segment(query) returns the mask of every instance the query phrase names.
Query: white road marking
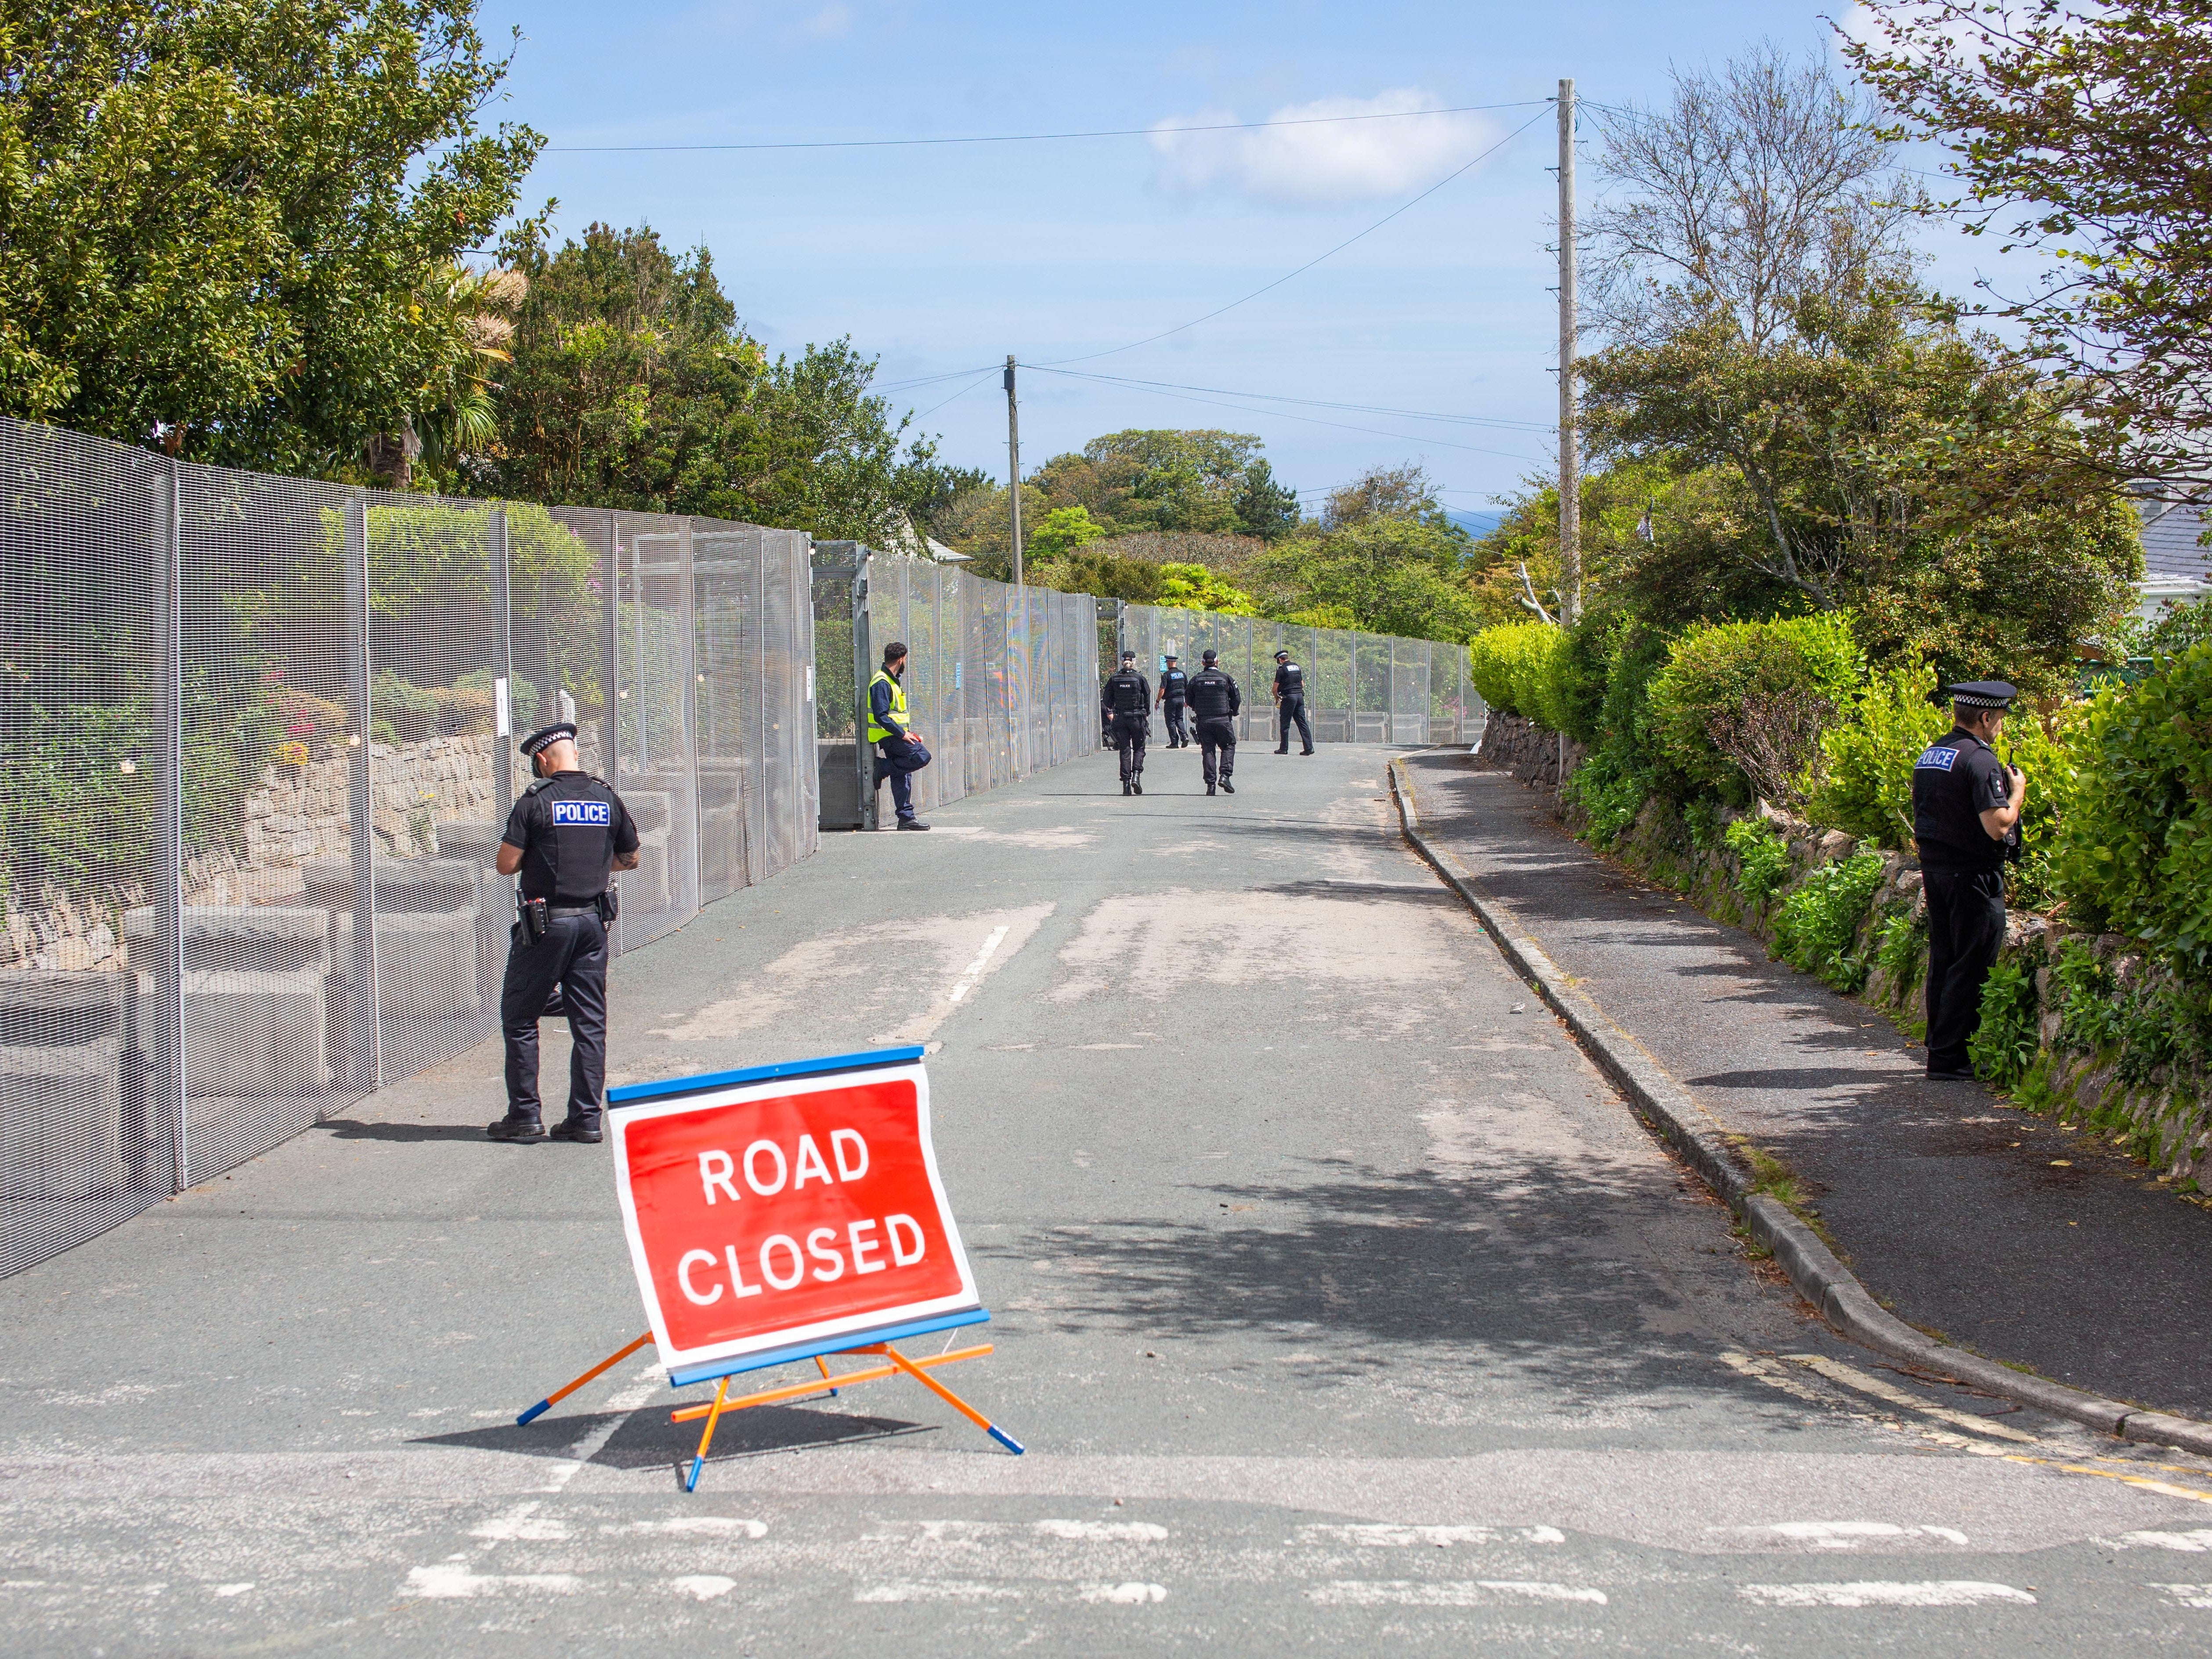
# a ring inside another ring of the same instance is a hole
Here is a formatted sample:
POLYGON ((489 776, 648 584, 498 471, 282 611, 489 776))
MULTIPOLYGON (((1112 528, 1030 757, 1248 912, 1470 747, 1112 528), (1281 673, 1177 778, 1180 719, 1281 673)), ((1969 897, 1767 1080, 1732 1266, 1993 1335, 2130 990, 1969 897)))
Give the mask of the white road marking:
POLYGON ((955 1005, 960 1002, 979 979, 991 958, 1007 936, 1009 927, 1001 924, 990 934, 975 959, 969 963, 951 991, 948 1000, 955 1005))
POLYGON ((1934 1526, 1904 1526, 1890 1522, 1862 1521, 1807 1521, 1775 1523, 1765 1528, 1744 1529, 1756 1533, 1769 1533, 1817 1548, 1852 1549, 1870 1540, 1930 1537, 1957 1546, 1967 1545, 1966 1534, 1955 1528, 1934 1526))
POLYGON ((2008 1585, 1978 1581, 1859 1582, 1783 1584, 1746 1584, 1739 1587, 1740 1597, 1763 1606, 1796 1607, 1972 1607, 1994 1602, 2036 1605, 2036 1596, 2008 1585))
POLYGON ((570 1593, 580 1587, 581 1579, 572 1574, 477 1575, 465 1563, 446 1563, 410 1569, 402 1595, 427 1599, 454 1599, 475 1597, 510 1590, 558 1595, 570 1593))
POLYGON ((1469 1607, 1523 1599, 1606 1605, 1608 1598, 1600 1590, 1547 1582, 1495 1580, 1425 1582, 1397 1580, 1394 1581, 1334 1581, 1308 1589, 1307 1598, 1319 1605, 1360 1607, 1394 1606, 1469 1607))
POLYGON ((2184 1553, 2212 1553, 2212 1529, 2197 1529, 2185 1532, 2152 1531, 2134 1531, 2094 1541, 2111 1548, 2153 1547, 2184 1553))
POLYGON ((766 1523, 757 1519, 706 1516, 680 1516, 661 1521, 645 1521, 620 1525, 603 1525, 599 1529, 603 1534, 693 1536, 742 1536, 752 1540, 766 1537, 769 1528, 766 1523))
POLYGON ((1138 1522, 1117 1522, 1083 1520, 1046 1519, 1032 1523, 1032 1531, 1064 1540, 1099 1541, 1133 1541, 1153 1542, 1164 1540, 1170 1535, 1167 1528, 1155 1523, 1138 1522))
POLYGON ((2164 1590, 2175 1606, 2197 1609, 2212 1609, 2212 1584, 2183 1583, 2157 1583, 2148 1587, 2164 1590))
POLYGON ((564 1541, 571 1536, 568 1525, 557 1517, 535 1516, 535 1511, 540 1507, 536 1502, 526 1503, 487 1521, 470 1531, 469 1536, 493 1544, 520 1540, 533 1541, 564 1541))
POLYGON ((1121 1605, 1155 1604, 1164 1601, 1167 1592, 1164 1586, 1153 1583, 1133 1582, 1113 1585, 1091 1585, 1082 1588, 1079 1592, 1080 1599, 1087 1602, 1121 1605))
POLYGON ((1798 1353, 1787 1356, 1790 1360, 1842 1384, 1897 1407, 1914 1411, 1976 1433, 2027 1444, 2039 1444, 2038 1437, 1989 1419, 1923 1401, 1909 1393, 1842 1362, 1818 1354, 1798 1353))
POLYGON ((1010 1587, 963 1580, 923 1580, 920 1581, 897 1581, 869 1588, 855 1593, 854 1601, 862 1603, 896 1603, 919 1601, 973 1601, 1020 1599, 1021 1592, 1010 1587))
POLYGON ((1301 1537, 1316 1542, 1326 1540, 1368 1547, 1403 1547, 1419 1544, 1443 1547, 1457 1545, 1480 1545, 1505 1540, 1539 1544, 1564 1543, 1565 1534, 1550 1526, 1499 1528, 1485 1526, 1399 1525, 1383 1523, 1308 1524, 1298 1528, 1301 1537))
POLYGON ((557 1494, 605 1447, 630 1414, 646 1404, 664 1378, 657 1362, 642 1370, 630 1386, 609 1397, 603 1408, 607 1416, 569 1449, 567 1458, 553 1464, 549 1472, 547 1484, 539 1490, 557 1494))
POLYGON ((247 1582, 222 1584, 213 1587, 213 1594, 219 1597, 234 1597, 249 1591, 254 1588, 254 1582, 247 1582))
POLYGON ((687 1575, 669 1580, 672 1588, 702 1602, 710 1601, 726 1594, 735 1587, 735 1581, 728 1577, 714 1575, 687 1575))

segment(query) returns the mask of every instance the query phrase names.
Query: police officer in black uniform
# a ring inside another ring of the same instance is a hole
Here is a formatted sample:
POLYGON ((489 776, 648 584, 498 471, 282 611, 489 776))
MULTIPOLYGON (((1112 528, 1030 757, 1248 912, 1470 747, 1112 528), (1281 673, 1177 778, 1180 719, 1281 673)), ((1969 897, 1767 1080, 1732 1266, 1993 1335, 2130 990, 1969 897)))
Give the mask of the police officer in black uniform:
POLYGON ((1126 649, 1121 654, 1121 668, 1105 681, 1102 692, 1102 714, 1109 723, 1111 738, 1119 754, 1123 796, 1143 794, 1141 781, 1152 702, 1152 690, 1145 677, 1135 669, 1135 652, 1126 649))
POLYGON ((2017 691, 2008 684, 1990 680, 1952 685, 1955 729, 1918 757, 1912 775, 1916 840, 1923 871, 1929 939, 1926 982, 1928 1075, 1931 1079, 1972 1079, 1968 1042, 1978 1025, 1982 988, 2002 945, 2006 927, 2002 865, 2019 855, 2019 823, 2027 781, 2020 769, 2001 762, 1991 747, 2017 691))
POLYGON ((1288 650, 1279 650, 1274 658, 1278 665, 1273 678, 1273 690, 1279 720, 1279 755, 1287 754, 1291 728, 1294 722, 1303 741, 1303 755, 1311 756, 1315 751, 1311 730, 1305 710, 1305 696, 1302 668, 1292 660, 1288 650))
POLYGON ((573 1047, 568 1115, 550 1138, 587 1143, 600 1141, 605 1066, 607 924, 616 915, 610 872, 638 867, 640 837, 630 814, 613 787, 581 770, 574 725, 561 722, 534 733, 521 746, 538 775, 512 810, 495 861, 501 874, 520 875, 519 909, 501 1000, 508 1111, 486 1132, 497 1141, 534 1141, 546 1139, 538 1091, 538 1021, 556 994, 571 1025, 573 1047))
POLYGON ((1168 737, 1168 747, 1171 749, 1190 746, 1191 738, 1185 726, 1185 708, 1190 677, 1178 666, 1178 656, 1167 653, 1155 701, 1163 712, 1168 737))
POLYGON ((1231 780, 1237 742, 1237 718, 1241 708, 1241 692, 1233 678, 1218 666, 1218 652, 1209 649, 1203 652, 1201 672, 1189 681, 1188 697, 1201 752, 1202 769, 1208 796, 1215 795, 1217 781, 1221 792, 1236 793, 1231 780))

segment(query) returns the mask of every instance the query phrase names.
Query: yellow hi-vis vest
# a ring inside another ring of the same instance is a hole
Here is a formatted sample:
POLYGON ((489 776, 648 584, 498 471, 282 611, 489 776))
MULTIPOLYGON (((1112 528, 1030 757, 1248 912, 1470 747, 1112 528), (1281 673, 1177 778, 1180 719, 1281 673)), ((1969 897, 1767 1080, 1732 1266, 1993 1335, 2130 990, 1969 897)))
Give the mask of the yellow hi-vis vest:
POLYGON ((877 683, 887 684, 890 688, 890 713, 904 729, 908 725, 906 700, 901 683, 885 671, 878 670, 870 683, 870 706, 867 740, 872 745, 893 735, 890 730, 878 725, 873 711, 872 689, 877 683))

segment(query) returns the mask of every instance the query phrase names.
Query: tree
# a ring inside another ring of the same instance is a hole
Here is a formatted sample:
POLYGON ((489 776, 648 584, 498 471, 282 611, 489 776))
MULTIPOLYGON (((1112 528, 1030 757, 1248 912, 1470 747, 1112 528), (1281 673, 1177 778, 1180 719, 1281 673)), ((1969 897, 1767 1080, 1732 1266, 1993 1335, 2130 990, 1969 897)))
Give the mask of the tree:
POLYGON ((1875 112, 1820 59, 1797 64, 1768 44, 1716 70, 1675 70, 1672 101, 1663 111, 1634 108, 1601 117, 1606 138, 1598 168, 1607 192, 1587 216, 1590 321, 1613 343, 1650 346, 1685 326, 1703 326, 1723 316, 1753 351, 1789 333, 1796 313, 1808 300, 1837 303, 1844 295, 1909 276, 1913 262, 1902 236, 1919 196, 1891 167, 1891 145, 1869 130, 1875 112))
POLYGON ((1464 538, 1410 519, 1377 516, 1334 532, 1289 538, 1260 559, 1270 611, 1293 622, 1457 642, 1468 639, 1480 620, 1473 598, 1460 580, 1464 538))
POLYGON ((1094 520, 1116 532, 1146 532, 1243 534, 1276 540, 1297 524, 1297 492, 1276 483, 1256 436, 1212 430, 1129 429, 1092 439, 1081 452, 1054 456, 1032 476, 1050 507, 1083 507, 1094 520))
POLYGON ((2063 400, 2025 362, 1990 338, 1963 332, 1944 309, 1910 293, 1875 292, 1839 309, 1806 301, 1788 336, 1755 351, 1723 314, 1650 347, 1620 346, 1583 361, 1587 421, 1596 454, 1664 459, 1680 467, 1719 469, 1724 495, 1733 488, 1744 528, 1732 550, 1753 574, 1791 592, 1798 606, 1856 611, 1877 654, 1972 646, 1972 655, 2013 656, 2019 680, 2036 665, 2054 674, 2088 641, 2118 625, 2142 562, 2130 509, 2106 486, 2101 466, 2112 436, 2074 420, 2063 400))
POLYGON ((0 410, 215 462, 325 476, 357 475, 372 438, 402 432, 455 392, 454 375, 476 360, 434 289, 507 216, 543 140, 516 125, 480 133, 476 118, 504 80, 509 60, 485 55, 469 0, 14 0, 0 15, 0 410))
POLYGON ((1025 554, 1031 553, 1039 557, 1049 557, 1079 549, 1107 535, 1105 528, 1094 521, 1084 507, 1077 506, 1054 508, 1033 530, 1025 532, 1025 554))
POLYGON ((1339 530, 1378 517, 1409 519, 1446 532, 1453 528, 1442 507, 1437 489, 1421 464, 1410 462, 1395 466, 1376 465, 1355 480, 1330 492, 1325 499, 1321 521, 1325 530, 1339 530))
POLYGON ((932 445, 917 441, 899 450, 904 424, 892 425, 885 401, 867 392, 875 367, 842 340, 775 360, 742 329, 705 249, 672 256, 649 228, 618 231, 597 223, 554 252, 534 224, 509 238, 507 261, 530 284, 517 316, 511 368, 495 398, 501 429, 495 458, 474 479, 483 489, 522 499, 740 520, 884 545, 900 538, 909 510, 955 491, 964 476, 938 466, 932 445))
POLYGON ((1162 579, 1158 603, 1164 606, 1205 611, 1220 614, 1253 616, 1259 613, 1252 597, 1218 577, 1200 563, 1170 562, 1159 567, 1162 579))
POLYGON ((2039 359, 2078 378, 2076 392, 2130 440, 2113 459, 2121 475, 2160 479, 2184 494, 2212 489, 2212 198, 2203 154, 2212 121, 2212 0, 2130 0, 2094 4, 2045 0, 1997 8, 1980 0, 1869 0, 1878 40, 1845 41, 1845 54, 1899 116, 1891 136, 1934 139, 1954 151, 1947 171, 1965 186, 1960 198, 1929 206, 1980 235, 2002 224, 2012 247, 2034 247, 2060 262, 2062 272, 2029 295, 2006 301, 1992 294, 1987 310, 2033 325, 2039 359))
POLYGON ((1295 530, 1300 518, 1299 499, 1295 488, 1277 483, 1265 457, 1255 457, 1244 469, 1233 501, 1237 532, 1267 542, 1278 541, 1295 530))

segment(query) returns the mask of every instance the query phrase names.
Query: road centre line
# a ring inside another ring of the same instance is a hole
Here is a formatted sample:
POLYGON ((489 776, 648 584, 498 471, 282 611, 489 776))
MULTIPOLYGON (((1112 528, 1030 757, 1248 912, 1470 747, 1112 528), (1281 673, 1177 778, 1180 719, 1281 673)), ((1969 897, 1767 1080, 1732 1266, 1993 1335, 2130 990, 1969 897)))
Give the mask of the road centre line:
POLYGON ((969 965, 951 990, 948 1000, 957 1005, 974 986, 1009 932, 1008 925, 1000 925, 989 936, 975 957, 969 965))

